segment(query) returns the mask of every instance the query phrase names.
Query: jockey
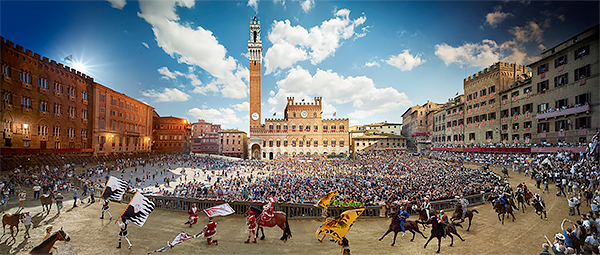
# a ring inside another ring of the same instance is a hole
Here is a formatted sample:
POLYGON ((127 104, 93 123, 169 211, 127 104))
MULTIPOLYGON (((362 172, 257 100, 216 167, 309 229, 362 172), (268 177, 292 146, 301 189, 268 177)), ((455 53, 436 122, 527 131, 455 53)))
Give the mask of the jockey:
POLYGON ((430 217, 431 203, 430 205, 429 199, 430 198, 426 197, 424 199, 424 203, 423 201, 422 206, 425 211, 427 215, 427 219, 431 218, 430 217))
POLYGON ((198 209, 196 205, 196 203, 193 203, 191 208, 188 210, 189 218, 188 222, 185 223, 190 225, 188 226, 191 228, 193 223, 194 224, 197 223, 198 215, 199 210, 198 209))
POLYGON ((215 222, 213 222, 213 217, 209 217, 209 223, 206 225, 205 226, 202 232, 203 232, 208 244, 215 243, 215 245, 218 245, 218 241, 216 240, 212 240, 212 238, 216 235, 216 231, 217 223, 215 222))
POLYGON ((438 223, 442 224, 444 236, 444 240, 446 236, 446 232, 445 230, 446 228, 449 224, 448 216, 445 214, 444 210, 441 210, 438 219, 438 223))
POLYGON ((523 184, 523 191, 524 193, 528 191, 528 188, 526 184, 525 185, 525 181, 523 184))
POLYGON ((505 210, 505 212, 508 212, 507 208, 507 204, 505 199, 502 197, 498 197, 500 198, 496 199, 496 202, 498 202, 502 205, 504 206, 505 210))
POLYGON ((401 206, 400 208, 400 212, 398 213, 398 217, 400 220, 400 226, 403 233, 402 236, 405 236, 405 229, 404 225, 406 221, 406 220, 409 216, 408 212, 405 210, 404 206, 401 206))
POLYGON ((116 248, 120 249, 121 247, 121 239, 124 237, 128 243, 129 245, 128 249, 131 249, 132 245, 130 241, 127 236, 128 235, 127 230, 127 226, 128 224, 127 219, 123 218, 122 218, 120 223, 118 224, 120 228, 119 237, 119 244, 116 248))
POLYGON ((539 193, 537 193, 533 195, 532 200, 533 203, 537 202, 541 204, 540 205, 545 209, 545 204, 539 193))
POLYGON ((104 219, 104 213, 107 212, 109 214, 110 218, 111 219, 112 219, 112 215, 111 214, 109 210, 108 212, 110 200, 109 198, 106 198, 102 204, 101 202, 102 206, 102 217, 101 215, 100 219, 104 219))
POLYGON ((263 211, 260 225, 267 226, 267 225, 273 217, 274 215, 274 208, 275 198, 269 196, 267 200, 267 204, 263 206, 263 211))
POLYGON ((463 211, 461 220, 465 221, 464 220, 464 218, 467 211, 468 204, 469 204, 468 200, 463 197, 463 195, 460 195, 458 200, 461 206, 463 211))
POLYGON ((250 237, 253 236, 254 236, 254 240, 251 242, 256 243, 256 233, 255 233, 257 226, 256 222, 256 218, 253 211, 249 211, 248 214, 247 222, 246 224, 248 228, 248 238, 245 242, 245 243, 249 243, 250 241, 250 237))

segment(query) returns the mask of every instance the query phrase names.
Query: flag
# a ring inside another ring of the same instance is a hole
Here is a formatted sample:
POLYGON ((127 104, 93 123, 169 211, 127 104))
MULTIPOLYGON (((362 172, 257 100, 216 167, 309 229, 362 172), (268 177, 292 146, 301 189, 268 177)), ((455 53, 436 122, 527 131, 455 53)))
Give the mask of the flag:
POLYGON ((124 181, 118 178, 111 176, 110 177, 107 182, 102 193, 102 197, 105 199, 109 199, 114 200, 121 201, 122 197, 125 192, 127 188, 127 182, 124 181))
POLYGON ((127 219, 139 226, 142 227, 149 215, 154 209, 154 203, 137 191, 135 194, 123 212, 122 212, 120 217, 127 219))
POLYGON ((306 99, 302 99, 303 103, 305 100, 306 99))
POLYGON ((456 94, 456 97, 459 93, 458 91, 456 94))
POLYGON ((361 209, 348 210, 342 213, 340 216, 330 219, 323 223, 317 231, 315 237, 316 240, 319 234, 329 235, 338 240, 339 242, 346 235, 350 228, 366 208, 359 208, 361 209))
POLYGON ((173 241, 174 242, 167 242, 167 246, 160 248, 154 251, 147 253, 150 254, 157 252, 164 252, 169 249, 182 242, 192 238, 196 238, 203 235, 203 232, 200 233, 196 235, 190 235, 184 232, 180 232, 175 238, 173 241))
POLYGON ((319 207, 326 209, 328 208, 333 198, 334 197, 336 196, 338 192, 336 191, 330 191, 330 192, 321 198, 319 200, 314 206, 319 207))
POLYGON ((276 116, 276 112, 272 115, 275 116, 276 116))
POLYGON ((65 57, 61 60, 67 62, 72 62, 72 55, 69 55, 65 57))
POLYGON ((225 203, 220 205, 205 209, 204 210, 208 217, 221 216, 226 216, 235 212, 229 205, 228 203, 225 203))
POLYGON ((334 112, 333 115, 334 118, 336 116, 336 112, 334 112))

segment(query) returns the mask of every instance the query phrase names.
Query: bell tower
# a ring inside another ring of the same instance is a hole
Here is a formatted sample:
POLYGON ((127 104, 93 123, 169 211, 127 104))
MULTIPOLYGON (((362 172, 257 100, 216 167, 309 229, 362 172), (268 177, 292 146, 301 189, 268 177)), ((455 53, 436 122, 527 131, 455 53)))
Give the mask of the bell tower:
POLYGON ((250 131, 252 134, 252 127, 261 127, 261 73, 262 51, 262 42, 260 36, 261 31, 260 22, 256 16, 250 20, 250 39, 248 42, 248 55, 250 62, 250 70, 249 68, 250 77, 249 81, 250 85, 250 103, 249 108, 250 110, 249 114, 250 120, 250 131))

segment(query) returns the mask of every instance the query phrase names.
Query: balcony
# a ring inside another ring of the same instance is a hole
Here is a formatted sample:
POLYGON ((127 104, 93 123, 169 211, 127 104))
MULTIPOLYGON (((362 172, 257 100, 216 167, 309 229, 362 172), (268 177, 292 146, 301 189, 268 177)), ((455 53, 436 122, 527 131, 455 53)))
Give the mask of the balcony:
POLYGON ((583 105, 578 107, 570 108, 562 110, 544 113, 540 113, 536 115, 536 119, 546 119, 555 117, 571 115, 589 111, 591 106, 587 105, 583 105))

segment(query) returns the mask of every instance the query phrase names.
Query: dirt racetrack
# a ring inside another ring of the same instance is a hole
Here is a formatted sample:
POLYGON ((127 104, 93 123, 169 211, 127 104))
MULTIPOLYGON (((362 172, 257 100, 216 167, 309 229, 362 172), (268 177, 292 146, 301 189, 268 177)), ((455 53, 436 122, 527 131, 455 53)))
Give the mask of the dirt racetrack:
MULTIPOLYGON (((56 230, 62 227, 72 237, 70 242, 56 242, 57 249, 53 254, 144 254, 164 246, 181 231, 191 234, 197 234, 207 222, 207 218, 201 216, 198 224, 191 228, 183 224, 187 219, 187 213, 157 209, 151 214, 143 228, 130 224, 128 230, 133 247, 129 251, 124 239, 124 249, 117 249, 119 228, 114 221, 124 208, 125 204, 111 203, 110 211, 115 216, 113 220, 99 219, 101 212, 99 202, 72 208, 71 194, 64 194, 66 201, 62 213, 57 216, 54 204, 50 215, 44 216, 38 201, 34 199, 28 187, 28 199, 24 211, 30 211, 34 218, 35 223, 30 231, 32 239, 24 239, 24 226, 19 224, 20 231, 14 243, 11 240, 7 226, 7 234, 0 239, 0 254, 24 254, 41 242, 46 224, 53 224, 56 230)), ((540 220, 531 206, 526 209, 526 213, 515 211, 516 219, 515 223, 509 220, 503 225, 499 222, 496 214, 489 203, 469 208, 480 212, 474 216, 471 231, 467 232, 466 227, 457 231, 465 240, 454 239, 454 246, 449 248, 450 238, 441 243, 441 254, 539 254, 545 235, 551 237, 560 230, 560 223, 564 217, 575 221, 579 216, 568 216, 567 198, 555 196, 556 188, 550 184, 550 193, 542 194, 548 208, 548 220, 540 220)), ((216 217, 218 246, 206 244, 205 238, 188 240, 163 254, 340 254, 340 246, 328 241, 328 236, 322 244, 313 238, 323 219, 293 219, 289 222, 293 237, 287 242, 279 240, 283 232, 279 229, 265 229, 266 239, 255 244, 245 244, 247 233, 245 229, 245 219, 240 216, 216 217)), ((395 246, 391 246, 393 233, 388 234, 383 241, 377 241, 386 231, 391 219, 375 218, 359 218, 346 236, 349 240, 352 254, 434 254, 437 248, 437 239, 432 240, 426 249, 422 248, 427 240, 420 236, 416 236, 414 242, 410 242, 411 232, 404 237, 399 232, 395 246)), ((524 180, 533 192, 540 192, 530 178, 515 172, 510 172, 513 187, 524 180)), ((17 202, 14 198, 9 205, 9 212, 13 213, 17 211, 17 202)), ((590 210, 583 201, 581 211, 586 212, 590 210)), ((429 237, 429 227, 424 234, 429 237)), ((409 218, 414 221, 416 215, 409 218)))

